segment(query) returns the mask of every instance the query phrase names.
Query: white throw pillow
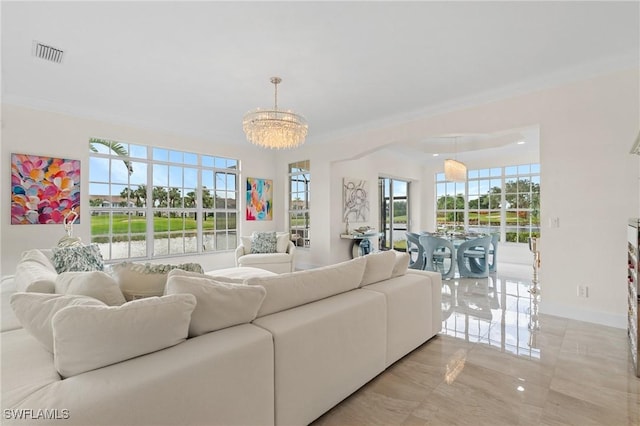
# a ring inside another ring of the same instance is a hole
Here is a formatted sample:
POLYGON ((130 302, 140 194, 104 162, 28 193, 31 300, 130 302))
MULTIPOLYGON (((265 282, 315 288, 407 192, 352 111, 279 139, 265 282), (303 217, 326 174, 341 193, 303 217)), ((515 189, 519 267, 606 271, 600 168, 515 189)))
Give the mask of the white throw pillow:
POLYGON ((251 322, 255 317, 266 295, 265 288, 258 286, 251 286, 221 282, 206 276, 196 277, 170 273, 166 285, 166 294, 176 294, 187 293, 195 296, 197 303, 192 315, 189 330, 189 337, 194 337, 220 329, 251 322))
POLYGON ((175 265, 169 264, 136 263, 130 262, 122 262, 111 266, 110 269, 111 276, 116 280, 124 296, 127 301, 148 297, 158 297, 163 295, 168 273, 174 269, 180 269, 200 273, 204 273, 201 265, 194 263, 188 263, 175 265))
POLYGON ((55 284, 55 292, 59 294, 63 294, 82 295, 92 297, 101 301, 110 306, 119 306, 126 302, 118 284, 113 278, 106 273, 101 271, 91 271, 89 272, 65 272, 58 275, 55 284))
POLYGON ((53 265, 47 256, 38 249, 34 249, 23 252, 20 260, 16 266, 14 280, 17 292, 27 292, 54 293, 55 281, 57 273, 53 265))
POLYGON ((383 251, 374 253, 364 256, 367 260, 361 286, 364 286, 378 282, 391 278, 395 263, 396 258, 395 251, 391 250, 387 251, 383 251))
POLYGON ((405 275, 408 269, 410 258, 410 253, 395 251, 396 256, 394 266, 392 271, 391 278, 399 277, 400 276, 405 275))
POLYGON ((308 303, 357 288, 361 282, 366 264, 366 260, 363 256, 355 259, 337 264, 309 270, 299 271, 272 276, 248 278, 245 284, 263 286, 266 290, 267 294, 258 313, 259 317, 308 303))
POLYGON ((285 253, 287 250, 289 244, 290 238, 289 233, 287 232, 279 232, 275 234, 277 239, 276 246, 276 251, 279 253, 285 253))
POLYGON ((53 342, 52 319, 57 312, 69 306, 85 305, 98 306, 104 306, 104 303, 91 297, 76 295, 47 294, 39 293, 27 293, 19 292, 12 295, 10 301, 11 306, 22 327, 29 333, 50 352, 53 352, 53 342))
POLYGON ((196 304, 195 296, 188 294, 180 294, 136 300, 117 307, 104 306, 70 306, 59 311, 52 319, 54 342, 54 364, 59 374, 65 378, 169 347, 184 341, 187 336, 192 313, 196 304))
POLYGON ((251 252, 252 247, 251 245, 252 237, 250 236, 242 236, 240 237, 241 241, 242 246, 243 244, 244 250, 244 254, 250 254, 251 252))

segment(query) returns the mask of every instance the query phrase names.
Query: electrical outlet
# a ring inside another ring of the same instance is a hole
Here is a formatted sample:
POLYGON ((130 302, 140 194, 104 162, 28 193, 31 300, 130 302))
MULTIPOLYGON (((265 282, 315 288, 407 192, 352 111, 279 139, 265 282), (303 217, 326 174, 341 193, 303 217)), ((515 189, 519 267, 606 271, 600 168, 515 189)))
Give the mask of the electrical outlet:
POLYGON ((589 287, 585 285, 578 285, 577 288, 577 295, 578 297, 587 298, 589 297, 589 287))

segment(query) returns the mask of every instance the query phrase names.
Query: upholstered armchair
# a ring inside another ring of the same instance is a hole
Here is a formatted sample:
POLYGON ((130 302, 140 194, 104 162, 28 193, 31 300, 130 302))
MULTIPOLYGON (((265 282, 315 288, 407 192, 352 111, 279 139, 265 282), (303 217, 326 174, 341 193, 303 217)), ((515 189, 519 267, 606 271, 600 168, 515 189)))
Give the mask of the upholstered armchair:
POLYGON ((241 242, 235 252, 236 266, 241 267, 252 267, 267 270, 276 273, 283 273, 295 271, 295 245, 290 240, 289 233, 281 233, 255 232, 251 237, 241 237, 241 242), (268 243, 264 244, 264 237, 268 239, 273 236, 268 234, 275 234, 276 241, 275 246, 268 243))

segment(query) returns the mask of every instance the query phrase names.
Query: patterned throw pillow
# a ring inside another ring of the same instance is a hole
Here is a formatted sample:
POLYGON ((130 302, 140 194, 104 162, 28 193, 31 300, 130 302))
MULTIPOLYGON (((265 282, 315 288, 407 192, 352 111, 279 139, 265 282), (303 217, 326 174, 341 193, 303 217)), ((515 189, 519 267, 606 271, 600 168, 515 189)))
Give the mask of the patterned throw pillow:
POLYGON ((277 241, 276 232, 254 232, 252 235, 251 249, 251 253, 277 253, 277 241))
POLYGON ((62 247, 54 247, 52 250, 53 255, 52 262, 57 272, 60 273, 74 271, 80 272, 87 271, 103 271, 104 265, 102 255, 97 244, 91 244, 89 245, 62 247))

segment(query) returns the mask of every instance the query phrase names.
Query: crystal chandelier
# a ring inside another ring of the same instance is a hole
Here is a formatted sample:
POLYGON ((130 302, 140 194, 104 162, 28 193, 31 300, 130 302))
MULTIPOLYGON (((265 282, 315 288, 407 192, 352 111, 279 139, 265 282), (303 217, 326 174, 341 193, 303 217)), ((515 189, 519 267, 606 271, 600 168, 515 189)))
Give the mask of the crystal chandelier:
MULTIPOLYGON (((462 182, 466 181, 467 177, 467 169, 465 164, 454 159, 446 159, 444 163, 445 179, 452 182, 462 182)), ((457 136, 454 143, 455 157, 457 159, 457 136)))
POLYGON ((278 110, 277 97, 277 85, 283 80, 279 77, 272 77, 270 81, 275 85, 275 105, 273 109, 258 109, 248 112, 243 119, 243 129, 248 140, 252 143, 262 147, 274 149, 284 149, 297 147, 304 143, 308 130, 308 124, 304 117, 289 110, 285 111, 278 110))

